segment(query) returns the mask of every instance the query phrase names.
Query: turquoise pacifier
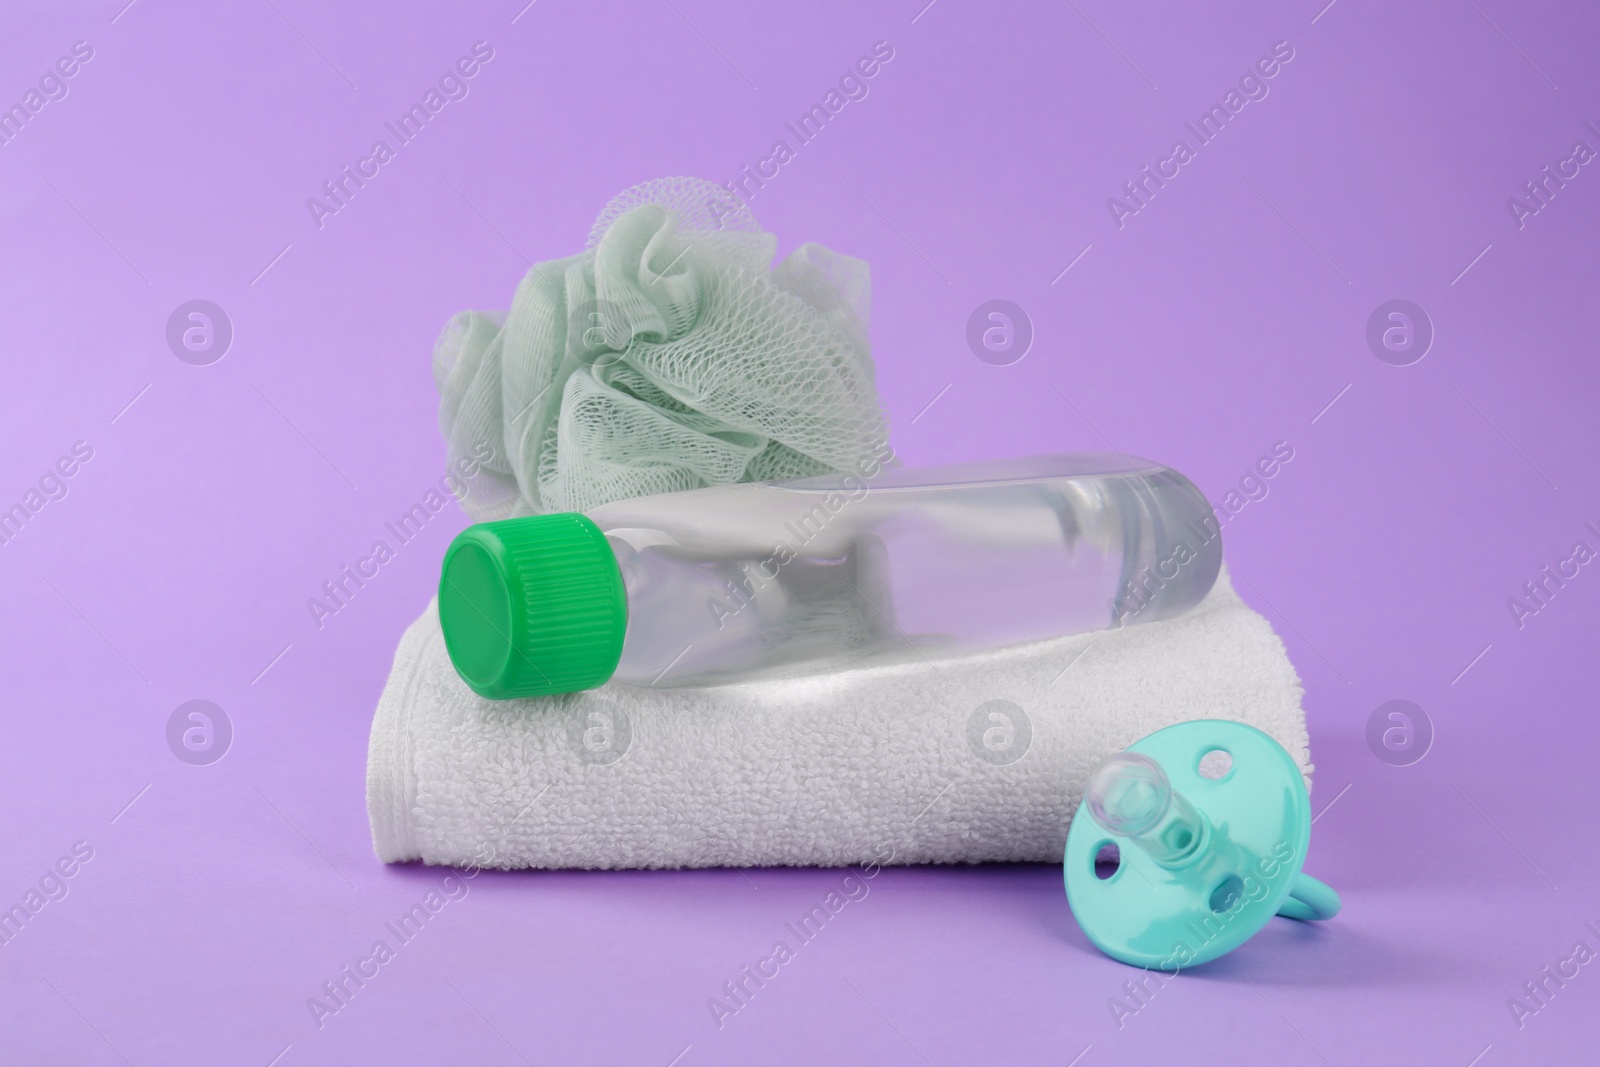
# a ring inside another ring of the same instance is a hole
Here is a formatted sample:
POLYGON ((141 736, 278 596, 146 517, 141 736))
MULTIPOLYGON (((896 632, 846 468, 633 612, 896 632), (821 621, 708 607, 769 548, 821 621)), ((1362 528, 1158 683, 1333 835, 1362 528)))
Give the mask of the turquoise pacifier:
POLYGON ((1311 829, 1309 797, 1299 766, 1275 740, 1254 727, 1224 720, 1197 720, 1161 729, 1101 763, 1089 778, 1082 807, 1070 827, 1064 857, 1065 888, 1073 914, 1091 941, 1106 954, 1128 964, 1171 972, 1215 959, 1244 943, 1276 915, 1304 921, 1331 919, 1341 909, 1337 892, 1302 871, 1311 829))

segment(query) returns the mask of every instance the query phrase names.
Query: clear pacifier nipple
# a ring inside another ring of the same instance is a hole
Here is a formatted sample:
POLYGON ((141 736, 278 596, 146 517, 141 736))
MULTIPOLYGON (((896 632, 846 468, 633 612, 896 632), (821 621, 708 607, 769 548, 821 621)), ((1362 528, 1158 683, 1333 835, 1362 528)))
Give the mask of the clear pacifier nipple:
POLYGON ((1196 856, 1206 836, 1206 821, 1182 795, 1174 791, 1163 768, 1147 755, 1126 750, 1103 761, 1092 774, 1086 786, 1086 799, 1092 819, 1108 832, 1131 839, 1164 866, 1176 865, 1196 856))

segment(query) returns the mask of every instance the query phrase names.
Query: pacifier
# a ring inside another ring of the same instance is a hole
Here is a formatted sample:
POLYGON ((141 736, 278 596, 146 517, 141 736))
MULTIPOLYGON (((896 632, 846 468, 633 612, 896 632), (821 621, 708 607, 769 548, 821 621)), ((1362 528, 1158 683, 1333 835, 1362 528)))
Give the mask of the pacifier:
POLYGON ((1299 766, 1274 739, 1254 727, 1225 720, 1196 720, 1161 729, 1101 763, 1089 778, 1082 807, 1070 827, 1064 855, 1065 890, 1074 916, 1091 941, 1104 953, 1127 964, 1170 972, 1216 959, 1247 941, 1276 914, 1302 921, 1330 920, 1341 908, 1337 892, 1302 871, 1311 829, 1309 797, 1299 766))

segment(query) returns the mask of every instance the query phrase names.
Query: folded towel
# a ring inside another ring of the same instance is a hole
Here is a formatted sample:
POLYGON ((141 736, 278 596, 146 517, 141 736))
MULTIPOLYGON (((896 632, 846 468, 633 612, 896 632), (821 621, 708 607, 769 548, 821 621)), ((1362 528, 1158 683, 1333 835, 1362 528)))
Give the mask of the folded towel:
POLYGON ((502 702, 480 699, 457 677, 444 648, 434 604, 406 631, 376 712, 369 748, 368 803, 377 855, 383 861, 508 868, 620 868, 1010 861, 1058 861, 1087 776, 1099 761, 1158 728, 1193 718, 1227 718, 1255 725, 1278 740, 1311 776, 1299 678, 1269 624, 1240 601, 1224 573, 1199 608, 1175 620, 1054 640, 986 654, 700 689, 640 689, 613 683, 591 692, 502 702))

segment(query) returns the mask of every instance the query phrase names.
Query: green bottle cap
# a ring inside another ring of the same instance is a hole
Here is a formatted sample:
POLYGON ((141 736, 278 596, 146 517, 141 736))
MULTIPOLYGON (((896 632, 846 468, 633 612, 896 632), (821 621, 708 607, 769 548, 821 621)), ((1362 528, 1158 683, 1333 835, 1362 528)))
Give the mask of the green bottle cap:
POLYGON ((593 521, 579 513, 560 513, 474 524, 456 537, 444 555, 438 599, 440 622, 448 654, 459 675, 478 694, 495 700, 579 691, 599 686, 611 676, 619 662, 627 623, 627 603, 620 571, 607 539, 593 521))

